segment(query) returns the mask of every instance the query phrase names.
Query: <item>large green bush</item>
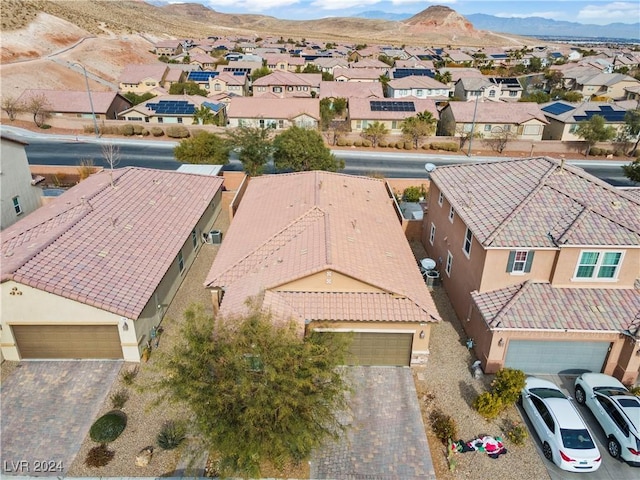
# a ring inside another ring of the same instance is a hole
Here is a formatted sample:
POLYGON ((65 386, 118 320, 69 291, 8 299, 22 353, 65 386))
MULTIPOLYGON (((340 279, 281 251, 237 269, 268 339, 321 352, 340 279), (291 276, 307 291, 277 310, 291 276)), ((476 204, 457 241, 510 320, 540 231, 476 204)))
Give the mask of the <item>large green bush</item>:
POLYGON ((166 128, 166 135, 171 138, 188 138, 190 135, 189 131, 186 127, 178 125, 173 125, 166 128))
POLYGON ((180 423, 172 421, 166 421, 163 425, 157 437, 157 442, 160 447, 165 450, 171 450, 178 447, 186 437, 186 432, 184 426, 180 423))
POLYGON ((474 402, 474 407, 485 419, 493 419, 497 417, 503 409, 504 406, 500 398, 490 392, 484 392, 477 397, 474 402))
POLYGON ((459 146, 460 145, 455 142, 434 142, 429 145, 430 149, 435 150, 441 150, 455 152, 459 150, 459 146))
POLYGON ((90 430, 90 437, 94 442, 101 443, 108 443, 113 441, 118 438, 125 428, 127 423, 127 417, 121 410, 112 410, 98 419, 92 426, 90 430))
POLYGON ((504 368, 497 372, 495 378, 491 384, 493 394, 498 397, 505 406, 515 403, 525 385, 526 376, 523 371, 509 368, 504 368))
POLYGON ((164 135, 164 132, 162 128, 154 126, 155 127, 151 127, 150 131, 153 136, 156 137, 160 137, 164 135))
POLYGON ((457 426, 455 420, 441 411, 436 409, 430 415, 430 421, 432 429, 437 438, 444 444, 446 444, 448 440, 457 438, 457 426))

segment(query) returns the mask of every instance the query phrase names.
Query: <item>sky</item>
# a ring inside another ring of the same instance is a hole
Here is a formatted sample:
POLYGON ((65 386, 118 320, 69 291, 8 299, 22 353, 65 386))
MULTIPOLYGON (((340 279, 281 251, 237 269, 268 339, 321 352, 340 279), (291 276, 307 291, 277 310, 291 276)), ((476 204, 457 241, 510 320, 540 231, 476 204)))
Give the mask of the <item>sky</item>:
POLYGON ((446 5, 463 15, 482 13, 503 17, 521 17, 536 16, 550 19, 602 25, 616 22, 627 23, 635 23, 640 21, 640 4, 639 0, 625 1, 591 0, 586 1, 578 0, 535 1, 523 0, 336 0, 159 0, 168 3, 201 3, 221 13, 252 13, 272 16, 282 19, 298 20, 313 19, 335 16, 349 16, 363 12, 376 10, 386 12, 416 14, 431 5, 446 5))

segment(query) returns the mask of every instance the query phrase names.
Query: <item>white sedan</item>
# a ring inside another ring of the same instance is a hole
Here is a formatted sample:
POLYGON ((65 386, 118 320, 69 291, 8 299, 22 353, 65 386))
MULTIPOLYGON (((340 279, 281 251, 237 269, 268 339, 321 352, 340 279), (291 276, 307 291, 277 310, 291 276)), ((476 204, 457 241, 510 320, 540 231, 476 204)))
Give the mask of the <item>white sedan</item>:
POLYGON ((534 377, 528 377, 521 393, 521 401, 524 409, 541 441, 543 454, 549 460, 556 464, 561 469, 574 472, 594 472, 601 466, 601 455, 584 421, 570 399, 552 382, 534 377))
POLYGON ((575 380, 575 397, 577 402, 588 407, 604 431, 607 441, 607 448, 610 455, 615 458, 619 458, 634 466, 640 467, 640 398, 631 394, 623 384, 615 378, 601 373, 584 373, 575 380))

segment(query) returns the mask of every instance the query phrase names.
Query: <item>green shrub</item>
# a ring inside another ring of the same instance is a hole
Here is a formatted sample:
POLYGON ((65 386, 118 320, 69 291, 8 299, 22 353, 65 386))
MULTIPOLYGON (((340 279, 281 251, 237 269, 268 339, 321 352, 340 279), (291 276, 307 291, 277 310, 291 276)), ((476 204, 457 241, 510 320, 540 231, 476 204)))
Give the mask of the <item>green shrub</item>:
POLYGON ((116 392, 112 394, 110 398, 112 403, 112 407, 115 409, 121 409, 125 404, 129 398, 129 393, 125 389, 121 389, 116 392))
POLYGON ((386 141, 382 140, 380 140, 377 145, 379 146, 377 147, 385 148, 389 145, 388 144, 386 141))
POLYGON ((395 148, 398 149, 403 149, 404 147, 404 142, 398 142, 395 144, 395 148))
POLYGON ((414 146, 412 141, 405 141, 403 145, 403 148, 406 150, 413 150, 414 146))
POLYGON ((492 393, 501 400, 501 403, 506 406, 513 404, 517 401, 521 391, 525 386, 526 374, 520 370, 504 368, 497 372, 495 378, 492 383, 492 393))
POLYGON ((90 467, 101 467, 105 466, 112 460, 115 455, 115 452, 108 449, 106 444, 101 444, 90 449, 85 460, 85 464, 90 467))
POLYGON ((159 137, 164 135, 164 132, 162 128, 161 127, 157 127, 153 126, 155 127, 151 127, 150 131, 153 136, 155 137, 159 137))
POLYGON ((362 147, 362 140, 358 139, 357 139, 353 141, 353 146, 358 147, 362 147))
POLYGON ((112 410, 98 419, 91 427, 90 432, 90 437, 94 442, 101 443, 106 443, 114 441, 125 429, 127 422, 127 417, 121 410, 112 410))
POLYGON ((447 151, 456 152, 459 150, 459 146, 460 145, 455 142, 434 142, 429 145, 429 147, 433 150, 442 150, 447 151))
POLYGON ((45 129, 50 129, 51 127, 51 125, 47 124, 42 124, 44 125, 40 125, 39 128, 43 129, 47 130, 45 129))
POLYGON ((430 421, 432 429, 437 438, 444 444, 446 444, 448 440, 453 439, 457 437, 457 426, 455 420, 441 411, 436 409, 430 415, 430 421))
POLYGON ((137 365, 132 368, 128 369, 127 369, 121 372, 121 378, 124 384, 127 385, 131 385, 136 377, 139 371, 139 367, 137 365))
POLYGON ((149 130, 148 130, 144 128, 143 129, 141 133, 142 136, 146 136, 145 137, 150 135, 150 134, 149 130))
POLYGON ((190 136, 189 131, 186 127, 178 125, 173 125, 166 128, 166 135, 171 138, 187 138, 190 136))
POLYGON ((527 428, 523 425, 517 422, 511 421, 507 422, 506 435, 508 439, 516 445, 520 446, 524 444, 526 439, 528 438, 528 432, 527 428))
POLYGON ((638 396, 640 396, 640 386, 631 386, 628 388, 631 394, 638 396))
POLYGON ((484 418, 488 419, 492 419, 498 416, 504 407, 500 397, 494 395, 490 392, 484 392, 477 397, 474 402, 474 407, 484 418))
POLYGON ((120 127, 120 134, 126 136, 130 136, 134 135, 134 126, 130 124, 125 124, 120 127))
POLYGON ((423 187, 413 186, 408 186, 403 192, 402 197, 404 201, 409 202, 419 202, 420 198, 425 196, 425 192, 423 187))
POLYGON ((346 146, 346 139, 343 137, 338 137, 336 141, 336 145, 339 146, 346 146))
POLYGON ((589 155, 592 156, 600 156, 604 154, 604 150, 600 148, 596 147, 592 147, 589 152, 589 155))
POLYGON ((133 126, 133 130, 135 135, 142 135, 144 128, 142 125, 136 124, 134 125, 133 126))
POLYGON ((157 442, 160 447, 165 450, 171 450, 178 447, 186 437, 186 431, 183 424, 172 421, 166 421, 163 425, 157 437, 157 442))
POLYGON ((370 140, 366 139, 365 139, 363 140, 362 141, 362 146, 365 147, 370 147, 372 146, 372 142, 370 140))

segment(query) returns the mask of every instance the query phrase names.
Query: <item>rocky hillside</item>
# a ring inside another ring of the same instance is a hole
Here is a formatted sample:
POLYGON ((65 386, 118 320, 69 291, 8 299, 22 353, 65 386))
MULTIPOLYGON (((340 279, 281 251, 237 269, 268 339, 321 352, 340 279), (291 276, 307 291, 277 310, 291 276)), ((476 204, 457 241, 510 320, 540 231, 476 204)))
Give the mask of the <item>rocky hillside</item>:
POLYGON ((449 7, 436 5, 429 7, 425 10, 402 22, 410 26, 425 29, 425 31, 429 29, 434 29, 442 31, 449 31, 456 33, 477 34, 472 24, 464 17, 449 7))

